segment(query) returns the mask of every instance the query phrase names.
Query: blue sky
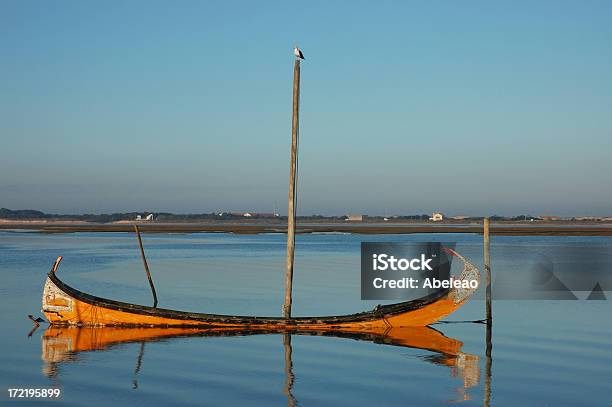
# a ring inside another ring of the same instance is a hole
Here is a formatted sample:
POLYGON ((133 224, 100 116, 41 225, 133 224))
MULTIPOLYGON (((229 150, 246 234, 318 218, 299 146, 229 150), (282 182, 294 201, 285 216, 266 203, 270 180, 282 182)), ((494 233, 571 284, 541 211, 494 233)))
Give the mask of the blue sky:
POLYGON ((298 43, 308 59, 302 64, 300 213, 423 213, 440 210, 450 214, 612 214, 612 77, 612 3, 608 1, 468 2, 441 1, 423 2, 245 2, 65 1, 2 1, 0 7, 0 207, 39 209, 55 213, 133 211, 209 212, 218 210, 271 211, 275 205, 286 214, 291 117, 292 46, 298 43))

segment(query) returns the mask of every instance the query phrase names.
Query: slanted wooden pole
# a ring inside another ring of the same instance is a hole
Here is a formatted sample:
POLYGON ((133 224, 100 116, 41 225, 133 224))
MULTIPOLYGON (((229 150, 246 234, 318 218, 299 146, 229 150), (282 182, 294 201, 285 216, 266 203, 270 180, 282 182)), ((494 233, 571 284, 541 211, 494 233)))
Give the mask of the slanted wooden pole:
POLYGON ((158 302, 156 292, 146 259, 143 246, 139 229, 137 225, 133 225, 136 233, 139 246, 143 263, 147 276, 152 293, 154 301, 153 307, 156 307, 158 302))
POLYGON ((296 58, 294 66, 293 95, 292 139, 290 159, 291 159, 290 168, 289 190, 288 201, 288 219, 287 246, 285 282, 285 296, 283 308, 283 318, 291 318, 293 269, 294 263, 295 229, 296 204, 297 162, 297 153, 299 125, 299 112, 300 60, 296 58))
POLYGON ((484 261, 484 268, 486 280, 486 316, 487 324, 491 324, 492 320, 492 309, 491 286, 491 279, 490 256, 490 222, 488 217, 484 217, 484 228, 483 232, 484 238, 484 251, 483 255, 484 261))

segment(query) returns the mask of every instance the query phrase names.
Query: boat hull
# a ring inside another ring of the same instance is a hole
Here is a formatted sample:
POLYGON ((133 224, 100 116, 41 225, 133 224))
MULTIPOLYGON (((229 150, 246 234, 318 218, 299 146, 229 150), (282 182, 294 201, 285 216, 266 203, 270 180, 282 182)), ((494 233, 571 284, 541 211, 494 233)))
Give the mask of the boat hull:
POLYGON ((393 327, 426 326, 443 318, 459 308, 464 303, 454 301, 453 290, 417 308, 398 313, 372 311, 367 313, 353 314, 353 319, 348 316, 337 316, 287 319, 260 317, 242 317, 207 314, 201 314, 139 306, 86 296, 77 295, 73 292, 67 292, 65 284, 58 284, 57 277, 48 276, 44 288, 42 310, 49 322, 54 325, 101 326, 195 327, 210 328, 264 329, 303 330, 356 330, 385 329, 393 327))
MULTIPOLYGON (((351 332, 369 330, 384 330, 396 327, 427 326, 445 317, 461 307, 476 289, 452 288, 440 291, 420 299, 377 307, 373 310, 349 315, 287 318, 225 315, 187 312, 133 304, 97 297, 80 291, 66 284, 58 278, 55 272, 59 263, 60 257, 51 272, 48 273, 44 288, 42 302, 42 310, 51 325, 144 327, 195 327, 207 329, 215 328, 253 330, 277 330, 290 331, 294 330, 331 331, 344 331, 351 332)), ((460 279, 479 279, 478 269, 453 250, 452 255, 459 257, 465 265, 460 279)))

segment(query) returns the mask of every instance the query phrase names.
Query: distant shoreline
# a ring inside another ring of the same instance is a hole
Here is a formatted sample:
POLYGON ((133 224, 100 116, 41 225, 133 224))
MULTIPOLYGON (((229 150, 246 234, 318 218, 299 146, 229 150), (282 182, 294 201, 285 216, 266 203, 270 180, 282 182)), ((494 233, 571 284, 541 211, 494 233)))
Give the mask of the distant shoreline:
MULTIPOLYGON (((0 221, 0 230, 25 230, 43 233, 106 232, 132 232, 134 223, 138 225, 141 231, 147 233, 196 233, 200 232, 215 233, 257 234, 266 233, 286 233, 286 224, 279 222, 172 222, 136 222, 96 223, 80 221, 5 221, 0 221)), ((304 222, 298 222, 296 233, 343 233, 366 234, 403 234, 426 233, 482 233, 482 226, 478 223, 458 223, 444 222, 434 223, 412 222, 336 222, 304 222)), ((501 222, 493 223, 491 233, 495 235, 533 236, 612 236, 612 223, 590 223, 550 221, 533 223, 501 222)))

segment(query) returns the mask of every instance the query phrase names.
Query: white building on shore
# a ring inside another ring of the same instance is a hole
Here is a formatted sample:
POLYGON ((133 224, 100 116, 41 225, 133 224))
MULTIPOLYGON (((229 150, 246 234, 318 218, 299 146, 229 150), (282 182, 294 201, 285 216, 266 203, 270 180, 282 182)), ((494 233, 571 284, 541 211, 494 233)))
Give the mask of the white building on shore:
POLYGON ((346 221, 356 221, 360 222, 363 221, 363 215, 357 214, 347 214, 346 219, 346 221))
POLYGON ((154 214, 149 214, 143 218, 141 215, 137 215, 135 220, 138 221, 154 221, 154 214))
POLYGON ((439 221, 443 221, 444 217, 443 213, 435 212, 431 215, 433 216, 429 218, 430 221, 439 222, 439 221))

